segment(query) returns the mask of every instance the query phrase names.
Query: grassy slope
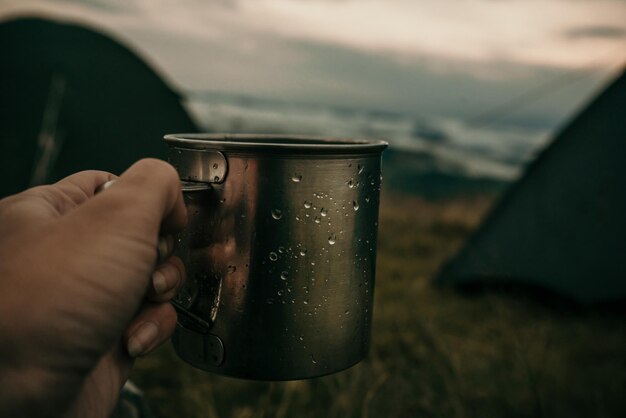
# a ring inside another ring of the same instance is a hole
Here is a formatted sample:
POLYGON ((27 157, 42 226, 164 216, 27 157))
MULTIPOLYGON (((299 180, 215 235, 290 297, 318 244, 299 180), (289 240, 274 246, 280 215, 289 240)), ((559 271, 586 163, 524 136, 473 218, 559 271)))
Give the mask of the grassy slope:
POLYGON ((278 383, 252 382, 221 377, 195 370, 178 359, 169 346, 161 348, 157 353, 139 361, 132 377, 146 392, 146 397, 160 417, 415 417, 420 416, 455 417, 626 417, 626 402, 622 398, 626 390, 626 320, 623 316, 567 311, 534 304, 519 297, 485 293, 469 297, 450 290, 433 288, 428 282, 442 261, 455 252, 478 222, 490 203, 489 199, 459 199, 430 203, 416 198, 385 196, 381 206, 380 231, 373 342, 369 358, 346 372, 313 380, 278 383))

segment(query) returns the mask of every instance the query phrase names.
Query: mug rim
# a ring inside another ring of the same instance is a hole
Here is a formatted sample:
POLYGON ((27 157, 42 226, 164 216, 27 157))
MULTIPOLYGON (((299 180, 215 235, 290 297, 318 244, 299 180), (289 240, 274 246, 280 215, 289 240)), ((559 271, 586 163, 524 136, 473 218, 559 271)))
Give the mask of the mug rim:
POLYGON ((255 134, 251 133, 241 134, 217 133, 184 133, 180 134, 168 134, 163 137, 169 146, 181 146, 188 149, 204 150, 209 149, 247 151, 299 151, 357 153, 373 153, 382 152, 388 145, 387 141, 376 139, 354 139, 350 138, 301 135, 269 134, 255 134))

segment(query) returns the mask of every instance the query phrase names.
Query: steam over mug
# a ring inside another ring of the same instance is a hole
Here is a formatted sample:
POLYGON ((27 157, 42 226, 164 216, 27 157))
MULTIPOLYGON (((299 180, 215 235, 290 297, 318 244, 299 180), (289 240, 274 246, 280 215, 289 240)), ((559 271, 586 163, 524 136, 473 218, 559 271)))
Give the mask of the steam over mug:
POLYGON ((166 136, 170 160, 180 175, 189 216, 188 228, 180 235, 176 251, 186 266, 188 278, 173 302, 179 312, 179 322, 173 338, 174 347, 180 357, 195 367, 223 375, 262 380, 284 380, 316 377, 348 368, 363 359, 369 347, 374 285, 379 198, 381 179, 381 153, 387 145, 384 141, 333 139, 288 136, 186 134, 166 136))

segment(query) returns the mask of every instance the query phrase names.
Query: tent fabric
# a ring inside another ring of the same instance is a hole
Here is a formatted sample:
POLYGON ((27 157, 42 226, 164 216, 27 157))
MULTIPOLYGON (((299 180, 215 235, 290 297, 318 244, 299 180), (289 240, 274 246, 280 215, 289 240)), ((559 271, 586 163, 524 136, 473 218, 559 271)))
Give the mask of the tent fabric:
POLYGON ((508 190, 485 221, 456 257, 446 264, 434 280, 441 284, 459 284, 486 283, 525 285, 542 288, 582 303, 613 302, 626 298, 626 72, 624 72, 560 132, 553 141, 528 168, 524 176, 508 190))
POLYGON ((162 139, 164 134, 178 132, 195 132, 197 128, 182 106, 180 98, 145 61, 127 47, 103 34, 79 25, 61 23, 35 18, 21 18, 0 24, 0 93, 0 175, 0 198, 20 191, 32 185, 54 181, 74 172, 86 169, 97 169, 119 173, 141 157, 166 158, 166 147, 162 139))

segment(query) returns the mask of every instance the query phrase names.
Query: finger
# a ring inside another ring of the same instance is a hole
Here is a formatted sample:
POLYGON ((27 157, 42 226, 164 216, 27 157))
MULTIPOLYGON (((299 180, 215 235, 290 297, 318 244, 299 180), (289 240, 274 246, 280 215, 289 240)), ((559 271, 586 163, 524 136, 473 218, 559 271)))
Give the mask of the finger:
POLYGON ((101 184, 117 176, 107 172, 91 170, 77 173, 67 177, 52 185, 46 185, 31 188, 15 196, 16 199, 25 198, 32 202, 36 199, 44 203, 44 205, 38 205, 41 210, 46 206, 52 210, 47 214, 56 216, 63 215, 93 197, 96 188, 101 184))
POLYGON ((145 305, 138 315, 127 329, 123 340, 129 354, 133 358, 147 354, 166 341, 171 335, 176 327, 177 315, 173 307, 168 303, 145 305))
MULTIPOLYGON (((116 302, 118 306, 118 312, 129 318, 145 298, 150 282, 150 276, 157 261, 157 248, 161 225, 164 220, 171 219, 176 228, 184 226, 186 219, 186 212, 183 202, 178 175, 172 166, 160 160, 146 159, 136 163, 117 179, 115 183, 105 191, 98 194, 74 210, 56 227, 63 231, 62 245, 78 253, 89 255, 89 275, 93 280, 103 284, 109 295, 121 295, 116 302), (102 277, 107 272, 108 279, 103 282, 102 277)), ((82 258, 78 258, 76 263, 88 263, 82 258)), ((78 265, 77 270, 86 271, 86 267, 78 265)))
POLYGON ((174 237, 171 235, 168 235, 159 237, 157 245, 158 262, 163 262, 171 256, 174 249, 174 237))
MULTIPOLYGON (((157 262, 162 262, 166 260, 172 254, 174 247, 174 238, 171 234, 167 234, 167 235, 159 237, 157 244, 157 262)), ((101 193, 116 183, 116 179, 113 180, 110 180, 102 184, 95 189, 95 194, 101 193)))
MULTIPOLYGON (((173 210, 170 215, 164 218, 161 227, 162 232, 165 233, 177 232, 186 226, 187 216, 186 208, 183 212, 173 210)), ((137 166, 142 165, 146 165, 156 163, 167 164, 162 161, 150 159, 146 159, 140 161, 126 171, 129 172, 137 166)), ((116 178, 98 186, 95 192, 96 194, 105 190, 117 183, 117 178, 116 178)), ((181 205, 185 207, 182 197, 182 193, 178 193, 177 200, 174 209, 178 209, 181 205)), ((180 190, 180 183, 178 183, 177 189, 180 190)), ((125 176, 126 172, 122 175, 125 176)))
POLYGON ((172 299, 185 280, 185 270, 184 265, 179 257, 172 256, 165 262, 157 267, 157 268, 152 275, 152 281, 147 296, 149 300, 156 302, 165 302, 172 299))
POLYGON ((73 213, 72 227, 80 226, 85 229, 82 234, 89 231, 91 237, 112 235, 113 230, 117 234, 126 235, 137 242, 141 242, 154 258, 150 262, 155 264, 159 235, 165 235, 176 232, 186 226, 187 214, 183 200, 178 175, 174 168, 166 162, 154 159, 145 159, 137 162, 124 173, 104 192, 97 194, 73 213))
POLYGON ((187 223, 187 212, 184 204, 179 177, 175 169, 169 164, 163 161, 154 159, 142 159, 129 168, 111 188, 111 191, 125 186, 134 187, 136 192, 147 198, 146 205, 152 205, 160 211, 161 234, 175 233, 183 229, 187 223))
POLYGON ((90 170, 82 171, 66 177, 53 185, 60 189, 77 205, 78 205, 93 197, 97 188, 108 181, 115 179, 117 176, 104 171, 90 170))

